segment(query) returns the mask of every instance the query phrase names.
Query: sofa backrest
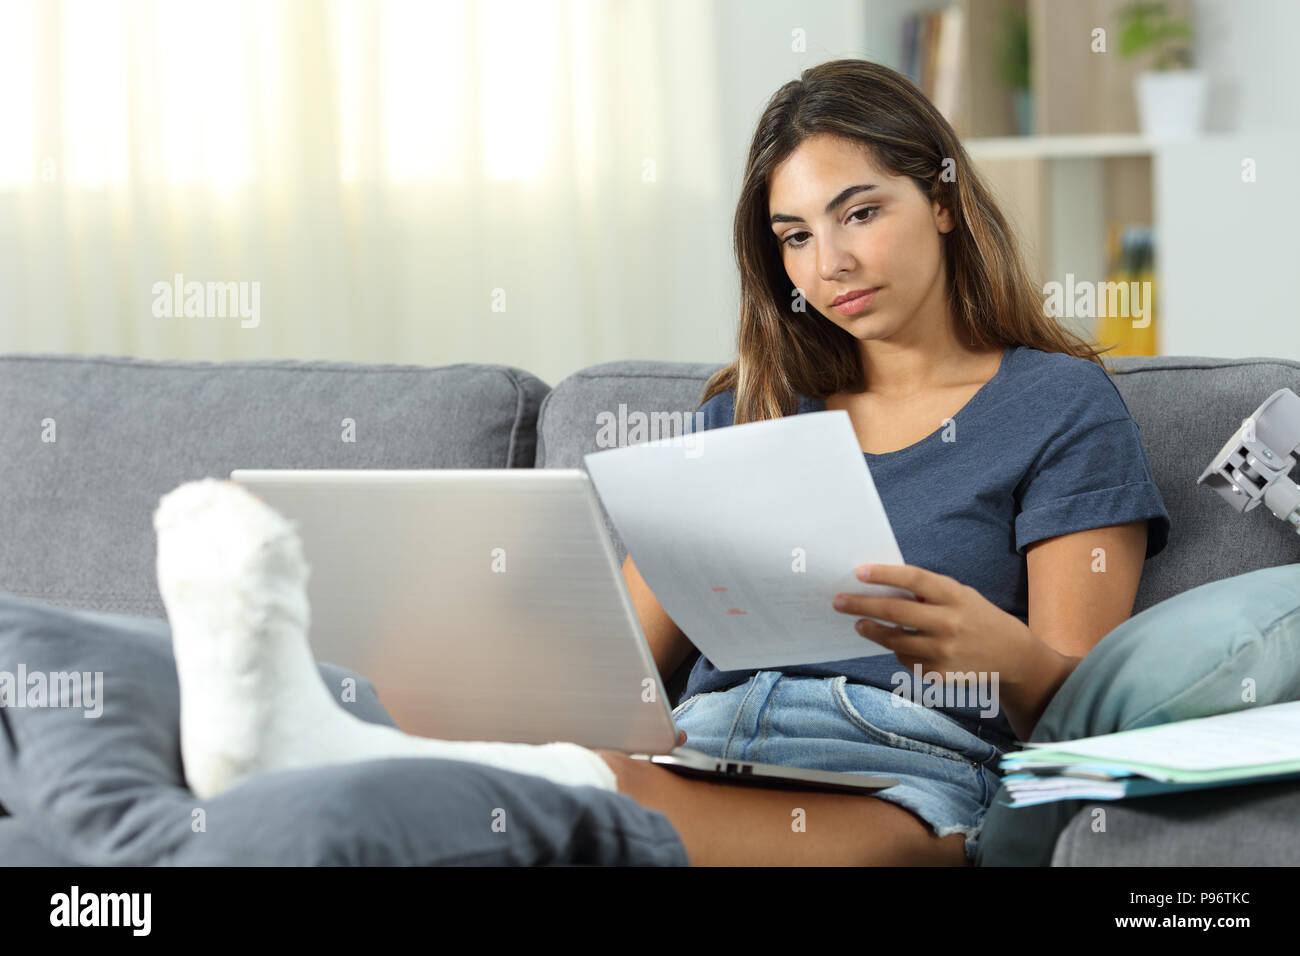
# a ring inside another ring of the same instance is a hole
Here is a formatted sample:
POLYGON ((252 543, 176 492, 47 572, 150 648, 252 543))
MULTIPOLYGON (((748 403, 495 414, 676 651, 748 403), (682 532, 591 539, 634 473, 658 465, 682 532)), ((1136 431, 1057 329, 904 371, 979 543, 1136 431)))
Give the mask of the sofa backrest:
MULTIPOLYGON (((1231 359, 1168 357, 1117 357, 1108 359, 1115 383, 1140 429, 1155 477, 1171 519, 1170 541, 1164 551, 1146 562, 1134 614, 1191 587, 1265 567, 1300 562, 1300 536, 1261 506, 1242 516, 1197 478, 1247 416, 1277 389, 1287 387, 1300 394, 1300 362, 1267 358, 1231 359)), ((723 366, 715 363, 676 363, 630 361, 591 366, 558 383, 545 398, 539 418, 538 467, 584 468, 583 455, 599 450, 597 415, 627 418, 631 413, 694 412, 708 377, 723 366)), ((606 513, 605 520, 621 563, 627 551, 606 513)))
MULTIPOLYGON (((644 437, 664 437, 682 433, 688 416, 693 415, 699 405, 705 382, 721 365, 706 363, 682 363, 636 360, 599 364, 580 370, 559 383, 544 399, 539 413, 536 468, 586 468, 584 455, 609 448, 609 423, 627 422, 630 430, 637 418, 647 423, 652 416, 661 416, 661 424, 652 424, 644 437)), ((599 507, 620 565, 628 552, 602 503, 599 507)), ((626 443, 631 444, 643 439, 630 434, 626 443)))
MULTIPOLYGON (((1292 526, 1274 517, 1262 505, 1241 515, 1209 487, 1196 481, 1247 417, 1277 389, 1288 388, 1300 395, 1300 362, 1266 357, 1239 359, 1163 356, 1159 357, 1125 357, 1112 360, 1116 384, 1140 428, 1156 480, 1172 521, 1167 549, 1146 563, 1134 613, 1202 584, 1263 568, 1300 562, 1300 538, 1292 526)), ((1300 468, 1291 479, 1300 479, 1300 468)))
POLYGON ((61 606, 165 617, 156 584, 156 541, 151 518, 160 497, 183 482, 207 476, 227 479, 234 468, 488 468, 533 467, 537 413, 548 386, 526 371, 501 365, 463 364, 440 367, 270 360, 221 362, 151 361, 121 357, 20 354, 0 356, 0 590, 61 606))
MULTIPOLYGON (((437 367, 296 361, 184 362, 97 356, 0 355, 0 591, 73 608, 164 616, 155 578, 152 514, 161 496, 188 479, 228 476, 233 468, 585 468, 583 455, 606 448, 610 423, 632 423, 637 414, 690 416, 696 409, 706 381, 720 364, 628 361, 592 365, 551 388, 526 371, 501 365, 465 364, 437 367), (345 441, 345 419, 353 420, 355 441, 345 441)), ((1242 516, 1196 479, 1244 418, 1278 387, 1300 392, 1300 362, 1268 358, 1125 357, 1110 360, 1120 392, 1138 423, 1173 526, 1167 549, 1147 562, 1134 613, 1194 586, 1264 567, 1300 562, 1300 537, 1260 507, 1242 516)), ((606 513, 605 522, 620 563, 627 552, 606 513)))

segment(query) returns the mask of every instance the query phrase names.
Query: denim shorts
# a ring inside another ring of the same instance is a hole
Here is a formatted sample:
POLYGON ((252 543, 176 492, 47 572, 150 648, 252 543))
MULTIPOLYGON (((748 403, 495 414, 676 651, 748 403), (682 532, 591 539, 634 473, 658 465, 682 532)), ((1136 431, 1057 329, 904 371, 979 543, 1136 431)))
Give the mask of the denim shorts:
POLYGON ((927 823, 938 837, 963 833, 967 858, 973 863, 985 813, 1002 782, 996 768, 1003 751, 974 735, 944 714, 883 689, 848 681, 846 677, 786 676, 777 671, 760 671, 745 682, 725 690, 695 694, 672 710, 676 726, 687 733, 686 746, 713 756, 813 769, 894 777, 900 783, 871 795, 906 808, 927 823))

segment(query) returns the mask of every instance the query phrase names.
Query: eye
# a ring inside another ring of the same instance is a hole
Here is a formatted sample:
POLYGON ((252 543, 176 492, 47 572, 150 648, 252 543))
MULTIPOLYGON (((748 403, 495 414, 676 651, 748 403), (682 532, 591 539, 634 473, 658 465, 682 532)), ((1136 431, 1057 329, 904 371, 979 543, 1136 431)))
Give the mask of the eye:
MULTIPOLYGON (((878 211, 879 206, 868 206, 856 211, 849 216, 850 220, 858 222, 864 222, 871 221, 874 217, 858 219, 854 218, 865 213, 874 213, 878 211)), ((796 233, 792 234, 782 241, 782 245, 791 248, 800 248, 805 245, 807 240, 796 242, 792 241, 798 236, 807 235, 806 231, 801 231, 796 233)))

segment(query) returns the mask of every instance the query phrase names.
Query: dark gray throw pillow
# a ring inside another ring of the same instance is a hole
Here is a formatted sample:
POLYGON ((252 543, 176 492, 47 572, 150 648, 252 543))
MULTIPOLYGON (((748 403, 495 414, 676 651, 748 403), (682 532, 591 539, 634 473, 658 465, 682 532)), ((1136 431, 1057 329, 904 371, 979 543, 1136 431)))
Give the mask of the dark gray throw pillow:
MULTIPOLYGON (((593 787, 564 787, 538 777, 464 761, 400 758, 264 774, 209 800, 201 801, 184 786, 179 730, 179 687, 167 621, 119 614, 70 611, 0 592, 0 680, 28 677, 18 690, 30 693, 34 674, 90 674, 89 691, 102 674, 100 699, 89 693, 75 706, 14 706, 0 706, 0 801, 31 837, 54 855, 90 865, 414 865, 581 864, 682 865, 688 861, 677 832, 662 814, 640 807, 632 798, 593 787)), ((320 662, 321 675, 340 704, 365 721, 394 725, 368 680, 343 668, 320 662), (355 682, 355 701, 343 703, 340 692, 349 678, 355 682)))

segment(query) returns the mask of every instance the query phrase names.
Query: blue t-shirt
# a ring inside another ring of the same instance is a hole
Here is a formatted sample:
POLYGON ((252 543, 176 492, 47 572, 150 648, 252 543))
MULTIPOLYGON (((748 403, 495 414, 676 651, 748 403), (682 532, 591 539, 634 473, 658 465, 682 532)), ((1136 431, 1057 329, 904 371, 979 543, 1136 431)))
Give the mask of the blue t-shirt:
MULTIPOLYGON (((1018 345, 1005 350, 999 370, 954 417, 946 442, 944 424, 916 444, 893 452, 864 455, 906 564, 922 567, 973 587, 992 603, 1028 624, 1028 579, 1024 548, 1040 539, 1148 518, 1147 559, 1159 553, 1167 544, 1171 522, 1153 478, 1138 426, 1110 376, 1096 362, 1018 345)), ((913 687, 912 673, 891 653, 847 660, 769 668, 789 675, 846 676, 853 681, 921 698, 924 687, 913 687)), ((974 700, 969 707, 935 707, 975 734, 1004 750, 1019 748, 1005 713, 985 717, 974 700)), ((681 699, 734 686, 750 678, 754 670, 720 671, 702 654, 694 665, 681 699)), ((734 389, 712 396, 699 410, 697 430, 734 425, 734 389)), ((800 396, 797 414, 826 410, 825 401, 800 396)), ((856 618, 845 614, 846 630, 856 618)))

